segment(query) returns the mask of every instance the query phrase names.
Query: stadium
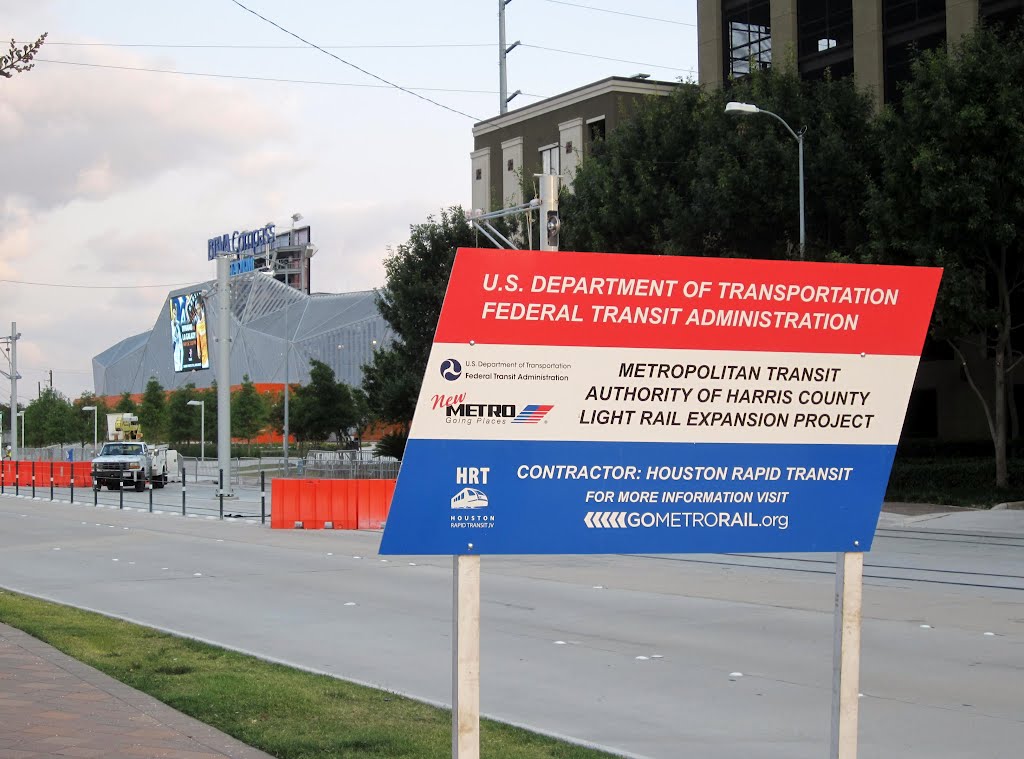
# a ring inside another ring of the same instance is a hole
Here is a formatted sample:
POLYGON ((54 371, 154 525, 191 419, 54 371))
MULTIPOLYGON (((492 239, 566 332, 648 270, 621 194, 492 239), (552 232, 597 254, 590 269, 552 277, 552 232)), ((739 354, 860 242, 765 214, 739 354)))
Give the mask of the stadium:
MULTIPOLYGON (((362 383, 362 366, 370 361, 375 348, 390 342, 393 333, 377 311, 373 290, 334 294, 309 294, 259 270, 230 277, 228 288, 231 314, 230 383, 237 386, 245 375, 258 385, 306 384, 312 358, 331 366, 339 380, 356 387, 362 383)), ((221 301, 215 280, 169 292, 151 330, 122 340, 93 358, 94 391, 101 396, 142 393, 149 378, 155 378, 165 389, 174 389, 190 383, 201 389, 219 381, 211 354, 221 342, 217 316, 221 301)))

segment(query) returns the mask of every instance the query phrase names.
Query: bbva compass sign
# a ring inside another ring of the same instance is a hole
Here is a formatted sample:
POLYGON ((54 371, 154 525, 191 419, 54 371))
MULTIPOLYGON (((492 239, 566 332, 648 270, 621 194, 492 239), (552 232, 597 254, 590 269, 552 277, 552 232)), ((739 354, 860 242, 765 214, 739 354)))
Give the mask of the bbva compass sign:
POLYGON ((266 248, 273 248, 276 239, 275 224, 269 224, 256 230, 236 231, 208 239, 208 260, 213 260, 221 255, 251 252, 266 248))

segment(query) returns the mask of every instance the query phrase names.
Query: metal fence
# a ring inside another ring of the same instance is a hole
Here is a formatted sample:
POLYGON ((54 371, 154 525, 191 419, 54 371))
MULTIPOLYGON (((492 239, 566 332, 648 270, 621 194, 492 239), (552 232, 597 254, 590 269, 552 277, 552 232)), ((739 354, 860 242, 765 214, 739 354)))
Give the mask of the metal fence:
MULTIPOLYGON (((277 477, 339 479, 396 479, 400 466, 400 461, 391 457, 377 457, 369 450, 310 450, 304 456, 274 457, 232 457, 231 462, 231 485, 259 486, 262 473, 268 479, 277 477)), ((52 462, 63 461, 91 461, 99 452, 91 445, 55 446, 19 449, 19 459, 27 461, 52 462)), ((179 456, 178 470, 183 471, 188 482, 200 482, 217 483, 219 476, 219 464, 215 456, 206 458, 179 456)))

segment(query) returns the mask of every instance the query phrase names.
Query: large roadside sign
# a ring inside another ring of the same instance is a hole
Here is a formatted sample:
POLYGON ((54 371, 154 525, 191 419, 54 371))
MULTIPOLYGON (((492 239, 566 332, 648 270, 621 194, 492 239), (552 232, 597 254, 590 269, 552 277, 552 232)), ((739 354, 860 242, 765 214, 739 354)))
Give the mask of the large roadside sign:
POLYGON ((939 283, 940 269, 771 261, 554 252, 461 249, 456 257, 380 550, 382 554, 515 554, 864 551, 870 548, 939 283))

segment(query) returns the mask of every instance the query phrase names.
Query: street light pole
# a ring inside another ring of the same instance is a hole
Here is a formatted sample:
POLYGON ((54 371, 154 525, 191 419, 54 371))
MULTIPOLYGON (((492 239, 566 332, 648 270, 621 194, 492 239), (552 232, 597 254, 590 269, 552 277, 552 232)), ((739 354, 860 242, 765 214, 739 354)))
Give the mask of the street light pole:
POLYGON ((775 113, 761 108, 753 104, 733 101, 726 104, 725 113, 737 115, 765 114, 774 118, 782 124, 798 144, 799 178, 799 252, 801 260, 804 258, 806 237, 805 224, 804 155, 804 137, 807 127, 803 127, 798 131, 793 130, 787 122, 775 113))
POLYGON ((98 446, 98 413, 97 406, 83 406, 81 410, 84 412, 92 411, 94 416, 94 447, 93 454, 96 455, 96 449, 98 446))
POLYGON ((186 405, 191 406, 197 406, 201 408, 201 461, 205 463, 205 400, 189 400, 186 405))

